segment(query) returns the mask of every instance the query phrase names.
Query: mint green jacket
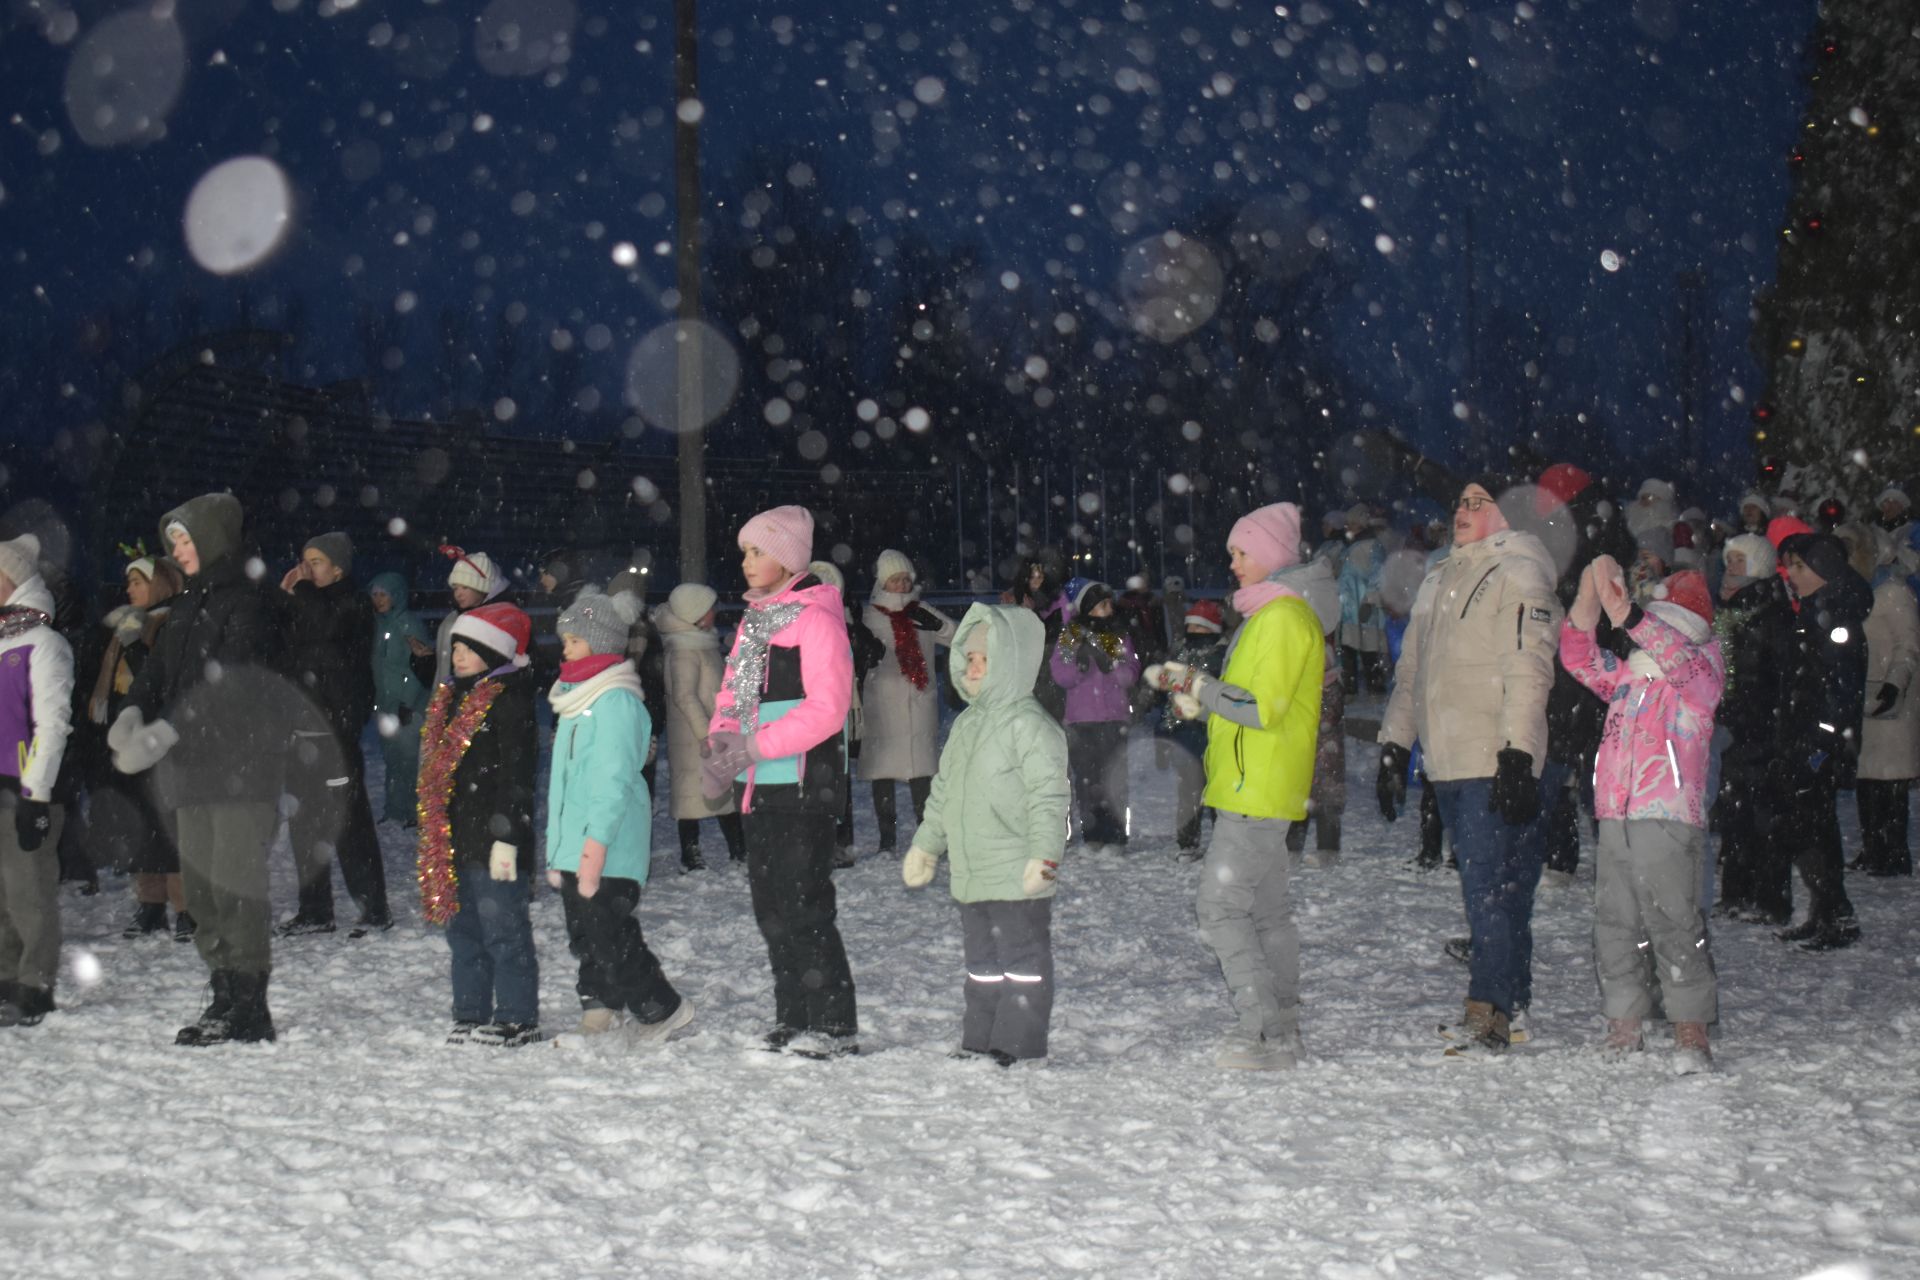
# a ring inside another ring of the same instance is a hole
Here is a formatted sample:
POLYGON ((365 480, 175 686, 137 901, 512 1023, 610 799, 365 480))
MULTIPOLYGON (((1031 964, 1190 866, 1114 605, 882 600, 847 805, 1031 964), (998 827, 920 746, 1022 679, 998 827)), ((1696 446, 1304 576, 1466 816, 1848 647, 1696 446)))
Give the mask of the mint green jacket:
POLYGON ((914 846, 951 861, 951 895, 960 902, 1020 900, 1053 895, 1053 881, 1033 896, 1023 890, 1023 873, 1029 858, 1059 861, 1065 844, 1069 798, 1067 746, 1064 732, 1031 694, 1047 651, 1045 628, 1036 614, 1022 607, 975 604, 963 616, 948 658, 955 686, 971 705, 955 719, 941 755, 923 820, 914 837, 914 846), (988 670, 978 690, 968 691, 966 644, 972 630, 986 627, 988 670))

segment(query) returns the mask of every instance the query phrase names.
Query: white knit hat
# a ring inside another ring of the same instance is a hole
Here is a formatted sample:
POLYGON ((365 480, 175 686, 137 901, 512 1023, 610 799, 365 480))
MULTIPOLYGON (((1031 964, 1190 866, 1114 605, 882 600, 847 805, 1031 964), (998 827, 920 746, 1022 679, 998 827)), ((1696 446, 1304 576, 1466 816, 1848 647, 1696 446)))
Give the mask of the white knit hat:
POLYGON ((17 587, 39 575, 40 542, 33 534, 27 533, 0 544, 0 572, 17 587))
POLYGON ((882 551, 876 561, 875 580, 877 584, 883 584, 896 575, 903 573, 917 582, 917 573, 910 558, 898 550, 888 549, 882 551))
POLYGON ((1903 489, 1896 485, 1890 485, 1878 495, 1875 501, 1876 507, 1890 501, 1897 502, 1902 509, 1910 509, 1911 505, 1910 499, 1903 489))
POLYGON ((471 552, 462 554, 455 562, 448 576, 449 587, 466 587, 490 596, 497 593, 506 586, 506 580, 488 556, 482 552, 471 552))
POLYGON ((673 589, 667 600, 667 608, 676 618, 688 624, 695 624, 717 605, 718 593, 711 587, 701 583, 683 583, 673 589))

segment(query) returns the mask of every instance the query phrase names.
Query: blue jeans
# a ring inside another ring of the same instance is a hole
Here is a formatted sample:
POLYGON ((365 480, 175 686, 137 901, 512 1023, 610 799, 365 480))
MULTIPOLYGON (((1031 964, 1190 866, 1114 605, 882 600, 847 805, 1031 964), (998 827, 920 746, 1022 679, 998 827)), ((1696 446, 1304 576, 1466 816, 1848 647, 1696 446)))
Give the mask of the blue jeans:
POLYGON ((1451 834, 1471 936, 1469 1000, 1487 1002, 1509 1015, 1531 1006, 1532 912, 1535 892, 1541 875, 1547 823, 1552 803, 1565 779, 1566 766, 1549 761, 1541 777, 1542 803, 1539 817, 1524 826, 1510 826, 1501 815, 1488 809, 1493 779, 1485 778, 1433 783, 1445 828, 1451 834))
POLYGON ((538 969, 529 913, 531 882, 526 876, 503 882, 491 880, 485 864, 464 863, 458 869, 458 911, 448 925, 447 935, 452 957, 453 1016, 456 1021, 489 1022, 538 1025, 538 969))

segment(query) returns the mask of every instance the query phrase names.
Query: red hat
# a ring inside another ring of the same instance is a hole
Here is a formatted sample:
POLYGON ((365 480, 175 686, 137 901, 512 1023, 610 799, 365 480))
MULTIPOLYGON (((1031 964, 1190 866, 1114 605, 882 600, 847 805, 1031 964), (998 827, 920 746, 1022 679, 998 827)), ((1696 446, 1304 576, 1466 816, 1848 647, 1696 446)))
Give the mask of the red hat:
POLYGON ((1661 584, 1666 601, 1683 607, 1710 624, 1715 614, 1711 593, 1704 575, 1697 570, 1682 570, 1667 577, 1661 584))
POLYGON ((455 621, 452 630, 452 639, 467 641, 505 659, 516 668, 525 668, 529 662, 528 651, 531 639, 531 621, 527 614, 514 605, 501 602, 480 605, 462 614, 455 621))
POLYGON ((1213 633, 1221 633, 1224 628, 1224 614, 1219 604, 1210 600, 1199 600, 1192 603, 1187 607, 1183 620, 1184 626, 1197 627, 1213 633))
POLYGON ((1551 466, 1542 472, 1538 480, 1533 503, 1536 516, 1545 517, 1561 506, 1565 505, 1592 483, 1591 475, 1571 463, 1559 463, 1551 466))

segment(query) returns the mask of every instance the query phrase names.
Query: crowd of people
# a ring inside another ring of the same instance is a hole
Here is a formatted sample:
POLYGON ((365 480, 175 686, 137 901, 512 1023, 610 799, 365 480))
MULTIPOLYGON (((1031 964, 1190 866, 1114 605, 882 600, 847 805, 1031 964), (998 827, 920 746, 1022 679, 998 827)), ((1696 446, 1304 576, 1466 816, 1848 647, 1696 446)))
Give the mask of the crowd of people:
POLYGON ((1920 545, 1903 490, 1888 487, 1871 522, 1750 492, 1735 521, 1712 521, 1655 478, 1617 507, 1588 473, 1564 463, 1533 477, 1479 474, 1462 485, 1450 517, 1396 533, 1368 506, 1329 513, 1311 546, 1294 503, 1262 506, 1234 524, 1222 554, 1236 586, 1221 600, 1072 577, 1064 555, 1037 551, 997 603, 972 603, 958 620, 923 600, 913 559, 884 550, 864 608, 850 606, 842 570, 813 556, 813 516, 800 506, 762 511, 739 529, 743 610, 729 645, 717 627, 721 590, 684 582, 650 612, 637 570, 592 585, 577 553, 555 552, 538 565, 559 651, 550 657, 508 576, 486 553, 444 546, 451 607, 430 634, 398 572, 357 585, 347 536, 319 533, 274 586, 258 570, 237 499, 208 493, 161 517, 161 555, 131 548, 121 605, 89 636, 62 627, 30 534, 0 547, 0 843, 0 1026, 31 1026, 53 1011, 61 939, 57 890, 65 825, 85 820, 87 858, 131 874, 136 909, 125 933, 193 941, 208 970, 211 1000, 175 1037, 182 1046, 269 1040, 274 938, 335 933, 334 862, 357 914, 349 936, 375 936, 394 924, 361 741, 371 722, 386 766, 379 821, 412 828, 422 915, 449 939, 453 1043, 511 1047, 542 1039, 531 903, 541 875, 561 897, 581 1016, 564 1038, 663 1042, 696 1016, 647 944, 636 914, 650 871, 659 756, 683 871, 704 871, 701 824, 712 819, 746 877, 774 982, 769 1049, 825 1059, 858 1051, 858 1006, 831 874, 854 861, 853 780, 866 781, 881 854, 898 850, 902 782, 916 819, 899 871, 907 888, 928 886, 944 860, 963 928, 962 1054, 1007 1064, 1046 1057, 1053 996, 1052 907, 1063 852, 1123 854, 1135 832, 1127 741, 1149 732, 1157 766, 1172 773, 1177 855, 1201 861, 1194 906, 1235 1015, 1213 1061, 1229 1069, 1282 1069, 1299 1061, 1300 947, 1288 878, 1341 858, 1349 698, 1382 693, 1375 800, 1391 824, 1419 785, 1418 866, 1456 865, 1470 933, 1448 947, 1469 969, 1463 1015, 1443 1029, 1449 1056, 1493 1056, 1530 1037, 1533 901, 1541 876, 1571 876, 1590 820, 1595 864, 1594 956, 1607 1054, 1641 1051, 1650 1020, 1670 1022, 1678 1069, 1707 1070, 1717 1005, 1710 920, 1766 924, 1808 952, 1845 948, 1861 936, 1846 889, 1837 794, 1855 790, 1863 842, 1854 871, 1911 875, 1906 792, 1919 771, 1920 545), (274 924, 267 864, 283 815, 298 881, 295 913, 274 924), (1810 901, 1792 924, 1795 868, 1810 901), (543 757, 546 823, 534 826, 543 757))

